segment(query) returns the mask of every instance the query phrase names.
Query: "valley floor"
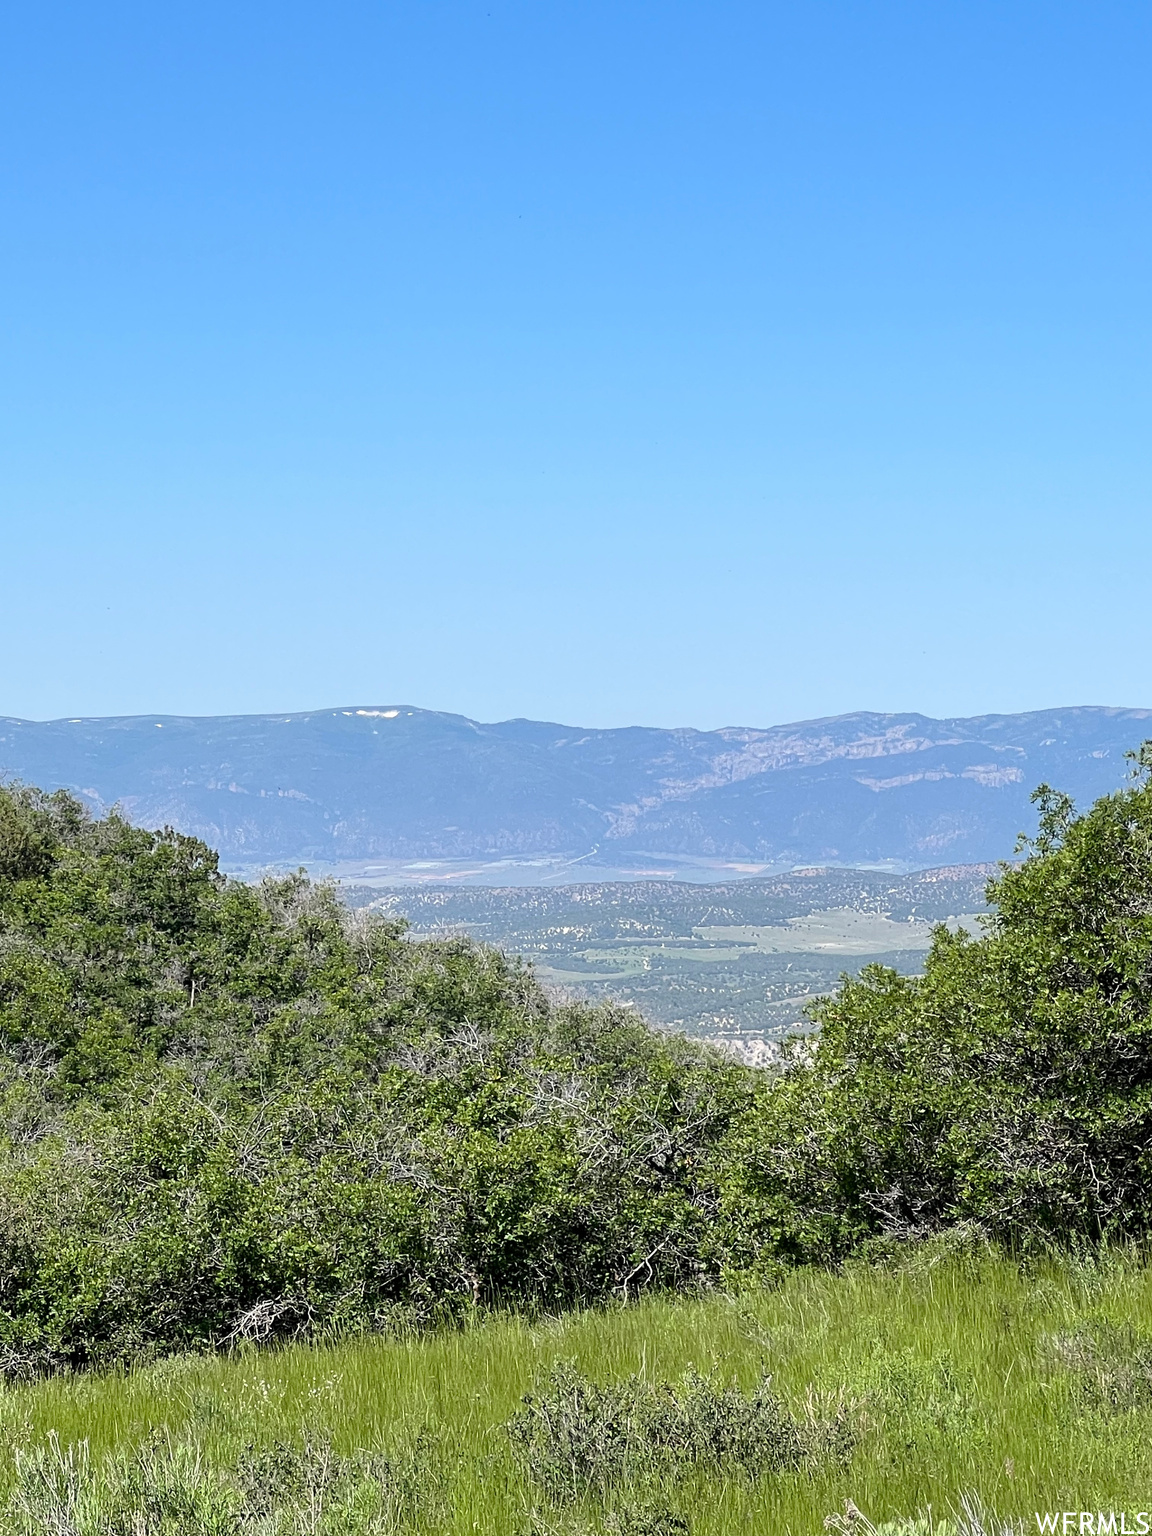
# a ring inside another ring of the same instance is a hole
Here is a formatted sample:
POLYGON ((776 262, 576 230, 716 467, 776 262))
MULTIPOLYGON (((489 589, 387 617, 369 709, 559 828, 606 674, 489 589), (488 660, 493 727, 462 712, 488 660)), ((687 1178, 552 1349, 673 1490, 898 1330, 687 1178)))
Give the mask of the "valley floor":
POLYGON ((348 903, 407 918, 419 935, 461 931, 529 960, 543 983, 558 995, 622 1003, 655 1024, 735 1049, 753 1064, 761 1064, 760 1047, 806 1025, 806 1005, 870 963, 882 963, 905 974, 919 973, 937 922, 978 932, 990 865, 897 875, 871 870, 810 870, 714 885, 667 881, 590 883, 566 887, 377 889, 349 884, 342 891, 348 903))

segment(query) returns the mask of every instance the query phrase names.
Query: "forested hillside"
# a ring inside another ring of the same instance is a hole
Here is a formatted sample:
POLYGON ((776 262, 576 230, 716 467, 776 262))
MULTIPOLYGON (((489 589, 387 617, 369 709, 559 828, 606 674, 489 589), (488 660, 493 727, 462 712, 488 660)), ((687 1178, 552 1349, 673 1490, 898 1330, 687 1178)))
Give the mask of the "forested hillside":
POLYGON ((411 939, 396 920, 346 909, 331 890, 298 877, 254 888, 222 877, 207 846, 176 833, 142 831, 113 816, 95 821, 69 796, 15 788, 0 793, 0 1026, 2 1037, 0 1341, 9 1372, 91 1363, 282 1333, 365 1331, 449 1316, 480 1303, 550 1306, 654 1287, 705 1287, 799 1263, 837 1261, 878 1238, 926 1235, 969 1220, 1016 1245, 1144 1235, 1152 1215, 1152 786, 1143 778, 1077 818, 1066 798, 1043 791, 1039 832, 1028 859, 992 882, 995 918, 983 938, 938 929, 918 980, 875 965, 812 1008, 817 1035, 777 1072, 754 1072, 610 1007, 551 1003, 525 968, 467 937, 411 939))

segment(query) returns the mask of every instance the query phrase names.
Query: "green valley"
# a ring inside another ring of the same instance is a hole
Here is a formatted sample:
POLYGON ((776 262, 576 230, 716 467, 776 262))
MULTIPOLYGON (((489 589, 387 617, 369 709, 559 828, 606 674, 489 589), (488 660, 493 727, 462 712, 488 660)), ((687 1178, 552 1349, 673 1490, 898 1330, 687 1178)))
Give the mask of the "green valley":
POLYGON ((757 1060, 764 1046, 805 1025, 805 1006, 869 963, 883 962, 908 975, 919 971, 937 922, 978 932, 986 884, 994 865, 932 869, 904 877, 871 871, 812 869, 781 876, 710 885, 663 881, 593 883, 555 888, 405 887, 388 892, 357 885, 345 889, 349 902, 410 920, 418 933, 466 933, 530 960, 540 980, 559 994, 622 1003, 660 1025, 725 1045, 757 1060))

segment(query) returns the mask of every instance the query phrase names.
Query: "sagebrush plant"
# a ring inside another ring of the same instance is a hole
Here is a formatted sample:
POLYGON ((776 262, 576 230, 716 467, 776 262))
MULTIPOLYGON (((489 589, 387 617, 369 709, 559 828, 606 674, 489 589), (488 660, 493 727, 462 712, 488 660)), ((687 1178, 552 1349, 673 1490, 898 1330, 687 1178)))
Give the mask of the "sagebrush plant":
POLYGON ((1054 1334, 1044 1342, 1044 1347, 1056 1363, 1069 1373, 1078 1393, 1089 1407, 1116 1412, 1152 1406, 1152 1336, 1128 1323, 1118 1323, 1106 1317, 1087 1318, 1083 1326, 1073 1331, 1054 1334))
POLYGON ((242 1455, 234 1466, 208 1459, 199 1443, 154 1434, 135 1450, 95 1462, 86 1441, 63 1446, 55 1435, 34 1452, 18 1454, 2 1527, 13 1536, 244 1536, 397 1536, 436 1515, 438 1486, 434 1468, 422 1457, 409 1458, 406 1464, 380 1456, 339 1456, 328 1443, 279 1444, 242 1455))
POLYGON ((846 1501, 844 1510, 825 1518, 824 1528, 838 1536, 1023 1536, 1023 1522, 1004 1518, 990 1511, 978 1495, 966 1494, 960 1498, 957 1513, 941 1517, 931 1511, 874 1524, 851 1500, 846 1501))
POLYGON ((637 1375, 620 1382, 598 1383, 587 1379, 571 1362, 559 1361, 536 1390, 528 1394, 506 1429, 521 1467, 550 1498, 575 1501, 617 1485, 637 1484, 693 1469, 756 1477, 800 1467, 829 1456, 847 1456, 852 1434, 843 1414, 829 1420, 793 1417, 764 1376, 749 1394, 690 1370, 679 1383, 654 1383, 637 1375))

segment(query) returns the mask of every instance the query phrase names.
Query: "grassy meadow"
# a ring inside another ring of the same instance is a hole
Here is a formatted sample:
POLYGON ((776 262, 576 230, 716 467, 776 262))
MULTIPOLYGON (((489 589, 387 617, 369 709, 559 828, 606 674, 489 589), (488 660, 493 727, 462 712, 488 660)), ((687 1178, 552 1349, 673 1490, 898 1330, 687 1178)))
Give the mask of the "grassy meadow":
POLYGON ((957 1253, 953 1241, 911 1249, 899 1263, 792 1272, 778 1286, 737 1295, 661 1298, 538 1319, 479 1313, 469 1327, 427 1335, 173 1358, 125 1373, 64 1375, 5 1388, 2 1409, 4 1530, 86 1536, 107 1533, 343 1532, 622 1533, 626 1536, 717 1536, 730 1532, 815 1536, 849 1499, 881 1527, 913 1532, 917 1513, 951 1521, 966 1496, 999 1517, 987 1530, 1034 1529, 1036 1509, 1140 1509, 1152 1505, 1152 1272, 1132 1253, 1044 1261, 1025 1268, 988 1252, 957 1253), (796 1465, 768 1471, 718 1458, 612 1462, 602 1481, 595 1466, 603 1423, 568 1424, 563 1445, 539 1436, 519 1459, 507 1428, 527 1392, 541 1391, 557 1359, 594 1382, 682 1383, 690 1371, 750 1394, 765 1375, 795 1424, 836 1423, 838 1433, 796 1465), (548 1480, 549 1455, 577 1455, 587 1476, 578 1492, 548 1480))

